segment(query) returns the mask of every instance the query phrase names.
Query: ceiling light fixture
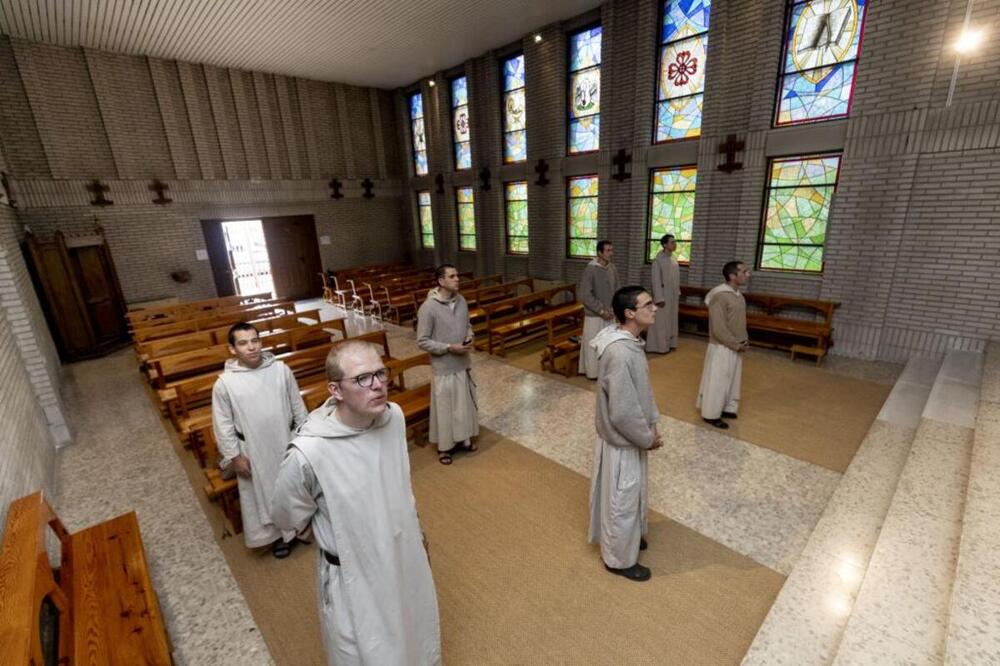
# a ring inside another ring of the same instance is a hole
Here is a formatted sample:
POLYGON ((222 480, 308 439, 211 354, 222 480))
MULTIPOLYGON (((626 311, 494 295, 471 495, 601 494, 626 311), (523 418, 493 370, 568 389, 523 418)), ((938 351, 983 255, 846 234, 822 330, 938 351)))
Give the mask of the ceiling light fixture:
POLYGON ((543 39, 541 34, 537 33, 534 36, 534 43, 538 43, 542 42, 543 39))
POLYGON ((428 80, 428 84, 430 87, 434 87, 436 85, 434 80, 428 80))
POLYGON ((966 54, 975 50, 982 44, 984 33, 983 29, 975 29, 965 28, 956 42, 954 48, 957 53, 966 54))

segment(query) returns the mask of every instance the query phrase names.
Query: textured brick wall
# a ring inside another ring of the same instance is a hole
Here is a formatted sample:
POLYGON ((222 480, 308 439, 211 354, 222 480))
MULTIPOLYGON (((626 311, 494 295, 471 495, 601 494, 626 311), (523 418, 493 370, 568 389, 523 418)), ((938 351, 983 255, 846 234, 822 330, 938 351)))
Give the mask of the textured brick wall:
MULTIPOLYGON (((841 179, 832 210, 822 276, 755 272, 750 289, 842 301, 835 319, 836 353, 901 360, 916 351, 938 351, 950 347, 977 349, 1000 335, 1000 319, 995 307, 975 307, 996 281, 987 253, 995 250, 998 218, 995 165, 1000 156, 1000 42, 990 38, 981 52, 963 57, 951 107, 945 105, 956 57, 950 48, 964 21, 965 1, 930 4, 871 2, 851 119, 791 128, 772 129, 776 77, 782 49, 783 4, 738 0, 713 1, 702 135, 698 141, 651 146, 658 50, 659 4, 648 0, 611 0, 588 14, 535 30, 520 41, 422 79, 430 149, 430 176, 412 178, 405 98, 417 85, 396 90, 398 159, 411 191, 432 188, 435 175, 443 176, 446 194, 433 196, 438 251, 416 254, 469 267, 555 279, 577 279, 585 262, 566 258, 566 176, 585 173, 600 174, 599 235, 615 241, 618 269, 631 281, 648 281, 650 272, 644 258, 650 168, 698 164, 698 184, 691 266, 681 269, 684 282, 709 286, 721 280, 721 265, 734 257, 755 263, 769 157, 842 150, 841 179), (601 152, 597 155, 566 157, 567 34, 599 19, 603 27, 601 152), (494 190, 475 192, 480 255, 472 259, 458 252, 454 229, 453 188, 467 177, 453 171, 446 81, 461 70, 470 78, 474 169, 490 168, 494 190), (527 77, 528 164, 502 165, 499 64, 517 48, 525 52, 527 77), (505 256, 501 182, 528 179, 531 256, 505 256), (717 149, 730 133, 747 145, 737 156, 744 168, 729 175, 716 169, 724 158, 717 149), (613 181, 611 159, 619 149, 630 151, 632 179, 613 181), (548 161, 550 186, 536 186, 534 167, 539 158, 548 161), (921 266, 916 282, 906 277, 914 263, 921 266)), ((977 2, 971 23, 993 35, 1000 27, 1000 0, 977 2)), ((415 205, 409 202, 409 241, 417 248, 415 205)))

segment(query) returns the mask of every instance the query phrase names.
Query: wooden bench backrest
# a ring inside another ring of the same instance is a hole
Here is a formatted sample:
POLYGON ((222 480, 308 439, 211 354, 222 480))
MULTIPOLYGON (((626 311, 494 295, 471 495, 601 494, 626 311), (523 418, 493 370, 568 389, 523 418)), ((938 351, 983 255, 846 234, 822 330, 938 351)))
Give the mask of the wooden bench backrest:
MULTIPOLYGON (((832 324, 832 320, 835 309, 840 306, 840 302, 817 299, 811 299, 758 292, 746 292, 744 296, 749 308, 756 308, 766 314, 776 316, 783 310, 803 310, 819 315, 827 325, 832 324)), ((708 292, 709 288, 681 285, 682 300, 692 297, 697 297, 702 305, 705 296, 708 292)))
POLYGON ((267 306, 284 305, 291 302, 287 299, 269 299, 261 301, 231 304, 220 307, 204 310, 187 311, 166 315, 162 317, 136 323, 132 327, 133 331, 137 331, 166 326, 172 324, 203 319, 256 309, 267 306))
POLYGON ((71 610, 68 590, 55 582, 46 547, 46 529, 51 528, 58 538, 63 552, 67 550, 69 535, 40 492, 13 501, 9 507, 0 557, 0 665, 44 664, 39 627, 39 616, 43 601, 47 596, 59 610, 60 655, 70 654, 72 641, 71 610))
POLYGON ((270 300, 272 295, 268 292, 259 294, 230 296, 204 300, 183 302, 167 305, 130 311, 126 315, 131 325, 168 316, 184 313, 189 315, 193 313, 213 310, 228 306, 270 300))
POLYGON ((502 300, 512 296, 516 296, 522 288, 527 288, 528 292, 534 292, 534 280, 531 278, 523 278, 513 281, 477 288, 473 294, 473 299, 476 304, 480 306, 496 301, 502 300))
POLYGON ((290 300, 279 304, 260 306, 254 306, 249 309, 232 312, 159 326, 142 328, 133 331, 133 339, 138 343, 207 329, 220 327, 242 321, 260 319, 294 312, 294 304, 290 300))

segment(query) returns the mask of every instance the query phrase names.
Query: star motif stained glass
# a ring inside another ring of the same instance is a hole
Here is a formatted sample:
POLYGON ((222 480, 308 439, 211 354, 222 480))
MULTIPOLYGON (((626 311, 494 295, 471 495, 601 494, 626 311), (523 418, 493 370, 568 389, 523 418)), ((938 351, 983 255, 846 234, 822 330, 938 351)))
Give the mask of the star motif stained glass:
POLYGON ((503 100, 504 144, 504 163, 524 162, 527 158, 526 147, 526 122, 524 54, 504 60, 504 95, 503 100))
POLYGON ((505 213, 507 232, 507 254, 529 254, 528 198, 527 181, 517 181, 505 184, 505 213))
POLYGON ((780 125, 827 120, 847 116, 850 108, 868 0, 804 0, 791 3, 788 12, 782 75, 778 96, 775 124, 780 125))
POLYGON ((823 253, 831 205, 840 165, 840 155, 823 155, 809 157, 776 159, 771 161, 769 183, 766 195, 766 207, 761 238, 759 266, 763 269, 811 272, 821 272, 823 268, 823 253))
POLYGON ((570 59, 568 144, 567 149, 570 154, 595 151, 599 149, 600 139, 600 101, 602 28, 598 26, 574 34, 569 39, 570 59))
POLYGON ((663 21, 657 94, 656 124, 654 142, 663 142, 700 137, 706 67, 710 8, 710 0, 667 0, 663 7, 663 21))
POLYGON ((568 252, 570 257, 593 257, 596 253, 598 222, 598 175, 574 177, 568 180, 568 252))
POLYGON ((697 171, 696 166, 653 170, 651 175, 649 232, 648 236, 647 259, 651 261, 661 249, 660 238, 665 234, 673 234, 677 245, 674 255, 678 262, 686 264, 690 261, 691 242, 693 225, 697 171))

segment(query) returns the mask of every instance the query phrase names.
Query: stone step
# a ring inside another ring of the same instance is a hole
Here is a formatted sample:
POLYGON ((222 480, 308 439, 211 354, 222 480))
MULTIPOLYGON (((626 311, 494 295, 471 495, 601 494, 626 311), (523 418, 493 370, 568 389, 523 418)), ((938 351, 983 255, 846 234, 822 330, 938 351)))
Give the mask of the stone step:
POLYGON ((950 601, 955 576, 973 435, 982 370, 982 353, 954 351, 947 353, 936 378, 855 601, 833 663, 839 665, 883 663, 941 664, 944 658, 950 601))
POLYGON ((852 606, 877 540, 922 414, 942 364, 942 358, 913 357, 907 364, 833 494, 824 512, 743 661, 745 665, 784 664, 802 666, 829 664, 835 655, 852 606))

